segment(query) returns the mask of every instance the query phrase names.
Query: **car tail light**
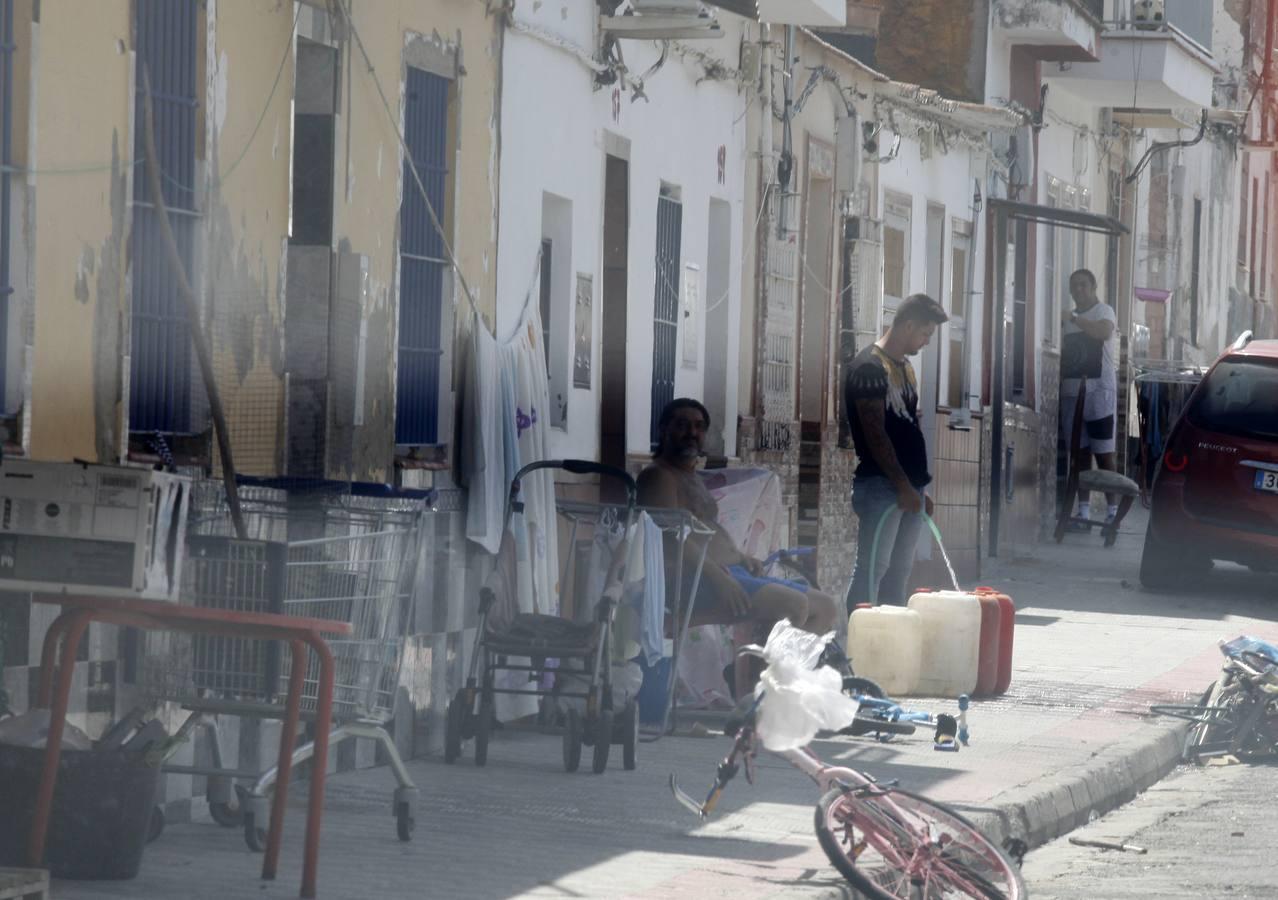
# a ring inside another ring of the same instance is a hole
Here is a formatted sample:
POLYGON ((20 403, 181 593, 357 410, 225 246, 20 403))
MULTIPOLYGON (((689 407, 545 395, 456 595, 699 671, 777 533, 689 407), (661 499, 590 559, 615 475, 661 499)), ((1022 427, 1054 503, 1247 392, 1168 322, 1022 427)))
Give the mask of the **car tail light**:
POLYGON ((1184 471, 1188 465, 1189 460, 1187 454, 1179 453, 1169 449, 1164 455, 1164 465, 1167 471, 1174 473, 1180 473, 1184 471))

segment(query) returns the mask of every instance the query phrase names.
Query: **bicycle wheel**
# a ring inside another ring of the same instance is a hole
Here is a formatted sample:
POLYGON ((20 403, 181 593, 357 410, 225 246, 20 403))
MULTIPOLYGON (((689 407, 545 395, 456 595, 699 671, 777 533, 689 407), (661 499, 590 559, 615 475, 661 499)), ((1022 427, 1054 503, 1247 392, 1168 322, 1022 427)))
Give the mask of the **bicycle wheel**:
MULTIPOLYGON (((1183 747, 1182 759, 1186 762, 1192 762, 1196 760, 1198 747, 1202 744, 1206 736, 1208 721, 1204 718, 1200 718, 1191 726, 1186 735, 1183 747)), ((1213 706, 1213 701, 1220 691, 1219 682, 1213 681, 1199 698, 1198 709, 1203 709, 1213 706)))
POLYGON ((1238 752, 1241 726, 1252 703, 1242 682, 1236 681, 1228 684, 1214 686, 1206 701, 1203 721, 1193 727, 1187 740, 1188 748, 1187 758, 1195 762, 1204 757, 1238 752))
POLYGON ((835 788, 822 797, 816 806, 815 824, 819 842, 833 865, 860 893, 873 900, 957 900, 962 897, 983 900, 1023 900, 1027 895, 1021 876, 1008 856, 967 819, 946 807, 905 790, 892 789, 863 792, 835 788))

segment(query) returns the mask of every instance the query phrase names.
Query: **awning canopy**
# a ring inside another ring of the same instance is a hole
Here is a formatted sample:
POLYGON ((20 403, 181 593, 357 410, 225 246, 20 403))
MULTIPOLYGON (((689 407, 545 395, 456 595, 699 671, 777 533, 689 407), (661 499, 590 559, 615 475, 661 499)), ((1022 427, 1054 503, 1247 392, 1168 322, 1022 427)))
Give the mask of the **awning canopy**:
POLYGON ((1009 220, 1033 222, 1091 233, 1107 235, 1120 235, 1129 233, 1129 228, 1115 218, 1073 209, 1066 209, 999 198, 987 199, 991 214, 1001 213, 1009 220))

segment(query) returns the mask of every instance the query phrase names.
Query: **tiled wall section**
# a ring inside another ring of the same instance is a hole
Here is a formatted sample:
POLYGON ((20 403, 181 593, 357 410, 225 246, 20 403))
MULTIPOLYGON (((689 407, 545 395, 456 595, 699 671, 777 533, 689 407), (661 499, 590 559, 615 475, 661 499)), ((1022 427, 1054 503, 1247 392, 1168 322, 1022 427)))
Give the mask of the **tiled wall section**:
POLYGON ((852 480, 856 465, 856 458, 853 450, 838 447, 838 428, 836 424, 826 425, 822 438, 821 474, 819 508, 820 524, 818 555, 818 583, 840 601, 846 593, 855 560, 858 524, 850 502, 852 480))
POLYGON ((980 520, 980 476, 982 436, 979 422, 974 422, 970 430, 951 430, 948 412, 937 416, 934 480, 931 491, 935 506, 934 519, 942 535, 945 546, 961 582, 969 582, 979 575, 979 547, 982 530, 980 520))
POLYGON ((1054 529, 1057 512, 1057 464, 1059 421, 1060 361, 1058 352, 1044 348, 1040 357, 1042 388, 1039 401, 1040 420, 1042 424, 1039 435, 1039 506, 1038 539, 1045 540, 1054 529))

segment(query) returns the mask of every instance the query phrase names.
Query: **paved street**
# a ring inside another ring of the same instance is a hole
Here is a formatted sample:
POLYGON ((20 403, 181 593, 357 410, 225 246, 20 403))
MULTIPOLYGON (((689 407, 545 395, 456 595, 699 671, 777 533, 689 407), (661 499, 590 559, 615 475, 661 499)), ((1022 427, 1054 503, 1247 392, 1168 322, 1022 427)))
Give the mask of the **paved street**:
MULTIPOLYGON (((774 760, 764 760, 756 786, 734 781, 713 821, 701 826, 672 801, 665 782, 672 772, 692 792, 704 791, 727 744, 723 738, 679 736, 641 747, 639 771, 627 773, 614 764, 603 777, 564 774, 558 737, 508 729, 495 736, 487 768, 477 769, 468 756, 451 768, 436 757, 414 761, 410 768, 423 792, 414 842, 398 844, 389 812, 392 781, 383 769, 339 776, 329 782, 319 889, 323 897, 656 897, 811 898, 847 896, 815 843, 811 821, 815 791, 803 777, 774 760)), ((1215 641, 1245 631, 1278 638, 1261 578, 1234 568, 1217 572, 1209 589, 1162 597, 1124 588, 1134 577, 1141 523, 1137 517, 1112 553, 1080 537, 1044 549, 1035 560, 1004 561, 983 580, 1005 588, 1020 601, 1014 686, 1005 698, 977 703, 970 715, 973 744, 958 754, 935 753, 927 733, 881 745, 860 738, 818 742, 817 751, 962 807, 995 832, 1016 834, 1038 845, 1126 799, 1161 776, 1153 759, 1179 743, 1170 725, 1147 716, 1149 703, 1198 694, 1220 664, 1215 641)), ((147 851, 142 873, 133 883, 56 884, 58 900, 191 897, 223 899, 296 896, 303 792, 294 791, 279 881, 263 886, 256 877, 261 858, 247 851, 238 834, 204 823, 171 826, 147 851)), ((952 704, 920 700, 915 705, 941 711, 952 704)), ((1061 896, 1110 896, 1088 891, 1061 896)))
POLYGON ((1142 847, 1146 854, 1080 847, 1061 838, 1029 855, 1023 872, 1034 900, 1125 900, 1129 898, 1266 900, 1278 895, 1278 861, 1274 860, 1273 829, 1274 799, 1278 794, 1278 768, 1272 765, 1236 766, 1221 768, 1183 767, 1129 805, 1076 832, 1075 837, 1142 847))

